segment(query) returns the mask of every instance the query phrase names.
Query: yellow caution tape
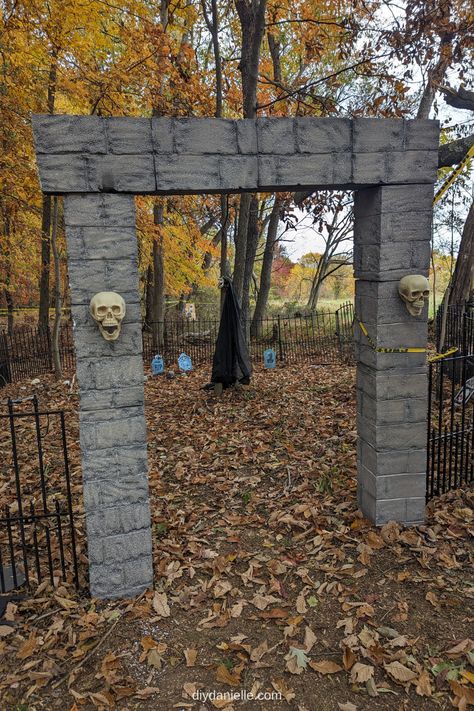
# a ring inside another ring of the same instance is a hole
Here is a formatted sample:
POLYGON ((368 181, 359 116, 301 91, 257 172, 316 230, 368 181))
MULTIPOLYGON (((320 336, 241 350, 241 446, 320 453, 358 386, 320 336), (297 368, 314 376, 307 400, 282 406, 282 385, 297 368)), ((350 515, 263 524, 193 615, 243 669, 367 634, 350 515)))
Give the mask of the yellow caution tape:
MULTIPOLYGON (((382 353, 426 353, 426 348, 417 348, 413 347, 409 348, 387 348, 377 347, 371 338, 364 324, 360 320, 356 319, 363 333, 367 339, 371 347, 375 352, 382 353)), ((453 347, 442 353, 438 353, 428 359, 429 363, 443 359, 452 355, 459 350, 457 347, 453 347)))
POLYGON ((386 353, 422 353, 426 352, 426 348, 387 348, 377 347, 371 338, 366 328, 362 322, 357 319, 357 321, 362 331, 366 337, 371 347, 375 352, 386 353))
POLYGON ((463 170, 465 166, 469 163, 470 159, 474 157, 474 144, 469 150, 464 158, 461 162, 450 174, 438 190, 435 195, 433 201, 433 206, 435 205, 449 188, 463 170))
POLYGON ((428 359, 428 362, 434 362, 443 359, 452 355, 458 351, 458 347, 453 347, 442 353, 438 353, 428 359))

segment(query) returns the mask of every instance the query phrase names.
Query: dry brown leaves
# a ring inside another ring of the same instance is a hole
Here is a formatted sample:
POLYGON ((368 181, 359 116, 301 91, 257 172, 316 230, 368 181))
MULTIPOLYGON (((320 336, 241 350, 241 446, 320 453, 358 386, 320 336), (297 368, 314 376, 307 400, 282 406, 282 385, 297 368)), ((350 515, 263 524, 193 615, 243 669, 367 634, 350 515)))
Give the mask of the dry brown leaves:
MULTIPOLYGON (((65 696, 71 708, 88 709, 183 708, 200 708, 193 696, 199 689, 277 691, 293 707, 306 710, 318 693, 343 711, 368 708, 376 696, 380 709, 414 708, 429 711, 434 700, 466 710, 474 692, 474 643, 464 633, 472 623, 473 588, 467 581, 472 559, 469 537, 474 531, 473 492, 455 492, 431 504, 426 526, 408 529, 392 522, 376 530, 357 511, 355 488, 355 427, 353 370, 342 368, 293 367, 269 372, 257 370, 252 387, 215 399, 200 389, 207 376, 197 373, 170 381, 156 379, 146 384, 150 469, 155 551, 155 588, 133 607, 124 602, 102 603, 77 595, 69 584, 43 585, 33 598, 10 604, 0 627, 0 655, 4 670, 0 690, 11 704, 30 703, 37 709, 63 709, 65 696), (65 674, 68 681, 54 689, 65 674)), ((75 395, 69 396, 60 385, 45 384, 41 397, 67 408, 76 492, 80 489, 75 395)), ((84 571, 84 548, 80 521, 80 547, 84 571)), ((227 708, 219 700, 214 708, 227 708)))

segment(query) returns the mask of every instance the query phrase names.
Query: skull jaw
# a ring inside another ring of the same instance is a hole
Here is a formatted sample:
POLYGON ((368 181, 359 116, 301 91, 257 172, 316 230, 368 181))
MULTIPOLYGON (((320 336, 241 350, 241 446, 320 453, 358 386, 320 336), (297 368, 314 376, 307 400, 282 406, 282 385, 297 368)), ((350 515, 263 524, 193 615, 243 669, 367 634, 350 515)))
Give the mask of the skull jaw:
POLYGON ((412 316, 419 316, 422 314, 424 306, 424 300, 411 302, 406 299, 405 304, 408 311, 412 316))
POLYGON ((109 326, 105 326, 99 322, 99 330, 103 338, 108 341, 114 341, 118 339, 120 332, 121 327, 120 323, 114 324, 109 326))

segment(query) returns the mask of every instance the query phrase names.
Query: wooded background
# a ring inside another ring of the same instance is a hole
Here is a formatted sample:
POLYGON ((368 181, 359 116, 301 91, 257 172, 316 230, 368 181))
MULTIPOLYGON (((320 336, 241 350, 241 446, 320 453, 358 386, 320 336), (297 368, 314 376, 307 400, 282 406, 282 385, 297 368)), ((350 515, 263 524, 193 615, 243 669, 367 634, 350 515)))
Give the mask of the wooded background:
MULTIPOLYGON (((67 304, 67 268, 61 200, 40 194, 30 122, 31 113, 64 113, 100 115, 253 117, 258 116, 367 116, 413 118, 443 117, 439 160, 441 180, 474 143, 474 115, 457 110, 474 111, 474 94, 470 89, 474 40, 474 11, 466 0, 411 0, 397 4, 386 0, 191 0, 4 0, 0 27, 1 193, 0 305, 8 309, 8 328, 13 329, 15 305, 38 305, 40 326, 49 325, 50 307, 67 304)), ((218 312, 218 275, 231 273, 246 320, 253 316, 253 330, 269 308, 282 305, 315 309, 322 294, 337 301, 353 295, 351 259, 352 194, 318 193, 310 195, 258 194, 137 198, 139 251, 144 318, 155 326, 158 343, 167 301, 179 304, 190 298, 218 312), (307 216, 324 248, 303 256, 295 266, 288 257, 287 247, 303 214, 307 216)), ((434 290, 456 304, 469 298, 474 258, 474 207, 467 169, 463 175, 441 200, 436 215, 437 243, 433 255, 434 290)))

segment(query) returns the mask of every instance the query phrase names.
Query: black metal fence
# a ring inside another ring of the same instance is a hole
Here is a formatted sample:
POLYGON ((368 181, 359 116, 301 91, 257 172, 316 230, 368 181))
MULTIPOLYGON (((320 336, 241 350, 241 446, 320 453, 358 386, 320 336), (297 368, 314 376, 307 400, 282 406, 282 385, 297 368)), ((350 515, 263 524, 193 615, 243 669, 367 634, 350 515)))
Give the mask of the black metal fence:
POLYGON ((460 355, 474 353, 474 309, 466 304, 453 304, 447 307, 444 339, 442 344, 442 329, 444 307, 440 306, 437 312, 435 322, 435 337, 437 350, 446 350, 452 347, 457 347, 460 355))
MULTIPOLYGON (((251 358, 256 362, 262 360, 264 350, 273 347, 279 360, 288 363, 308 362, 322 364, 326 363, 351 362, 353 357, 352 338, 352 328, 353 310, 352 303, 348 302, 335 311, 321 311, 289 317, 279 316, 263 319, 253 326, 249 325, 251 358)), ((142 332, 144 362, 149 365, 157 350, 164 358, 167 366, 175 365, 181 352, 186 352, 196 364, 211 363, 219 327, 219 320, 206 320, 184 321, 166 321, 159 324, 160 338, 157 345, 154 341, 150 323, 142 332)), ((52 371, 53 367, 50 334, 48 330, 24 326, 15 329, 11 335, 4 331, 0 333, 0 386, 26 378, 32 378, 52 371)), ((61 326, 59 351, 63 369, 68 372, 75 369, 75 358, 71 322, 64 322, 61 326)))
POLYGON ((474 355, 464 354, 429 363, 429 394, 428 413, 427 474, 426 497, 427 501, 450 490, 474 482, 474 355))
POLYGON ((40 411, 36 395, 22 400, 7 400, 7 413, 0 413, 0 473, 2 509, 0 513, 0 592, 5 593, 22 585, 31 586, 47 579, 53 584, 60 579, 79 585, 75 530, 64 413, 59 410, 40 411), (31 405, 29 410, 17 410, 20 405, 31 405))
MULTIPOLYGON (((309 362, 322 364, 327 363, 350 362, 353 356, 352 343, 352 330, 353 308, 350 301, 335 312, 323 311, 289 317, 277 316, 263 319, 256 324, 246 324, 250 337, 249 342, 251 359, 255 362, 262 361, 264 351, 269 348, 274 348, 278 360, 287 363, 309 362)), ((185 351, 195 363, 211 362, 219 327, 219 320, 205 320, 164 323, 161 345, 154 345, 151 330, 143 332, 143 352, 145 362, 149 363, 158 350, 168 364, 175 364, 181 352, 185 351)))

